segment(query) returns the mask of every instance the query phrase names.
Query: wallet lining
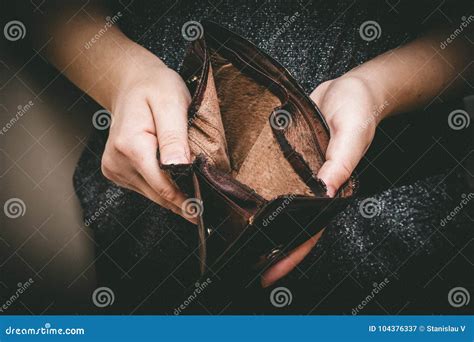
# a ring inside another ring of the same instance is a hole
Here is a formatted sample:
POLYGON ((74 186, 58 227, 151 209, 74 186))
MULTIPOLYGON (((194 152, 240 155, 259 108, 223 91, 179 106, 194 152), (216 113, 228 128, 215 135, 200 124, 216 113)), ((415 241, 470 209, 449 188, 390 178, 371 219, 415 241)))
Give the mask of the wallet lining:
POLYGON ((255 190, 257 194, 268 200, 287 194, 293 194, 311 196, 312 192, 296 173, 281 151, 272 132, 269 120, 269 116, 275 108, 281 105, 280 99, 267 87, 240 70, 228 59, 214 50, 210 48, 210 65, 207 77, 207 86, 202 100, 190 129, 189 135, 192 152, 196 155, 202 153, 208 157, 211 163, 219 169, 228 173, 238 181, 255 190))

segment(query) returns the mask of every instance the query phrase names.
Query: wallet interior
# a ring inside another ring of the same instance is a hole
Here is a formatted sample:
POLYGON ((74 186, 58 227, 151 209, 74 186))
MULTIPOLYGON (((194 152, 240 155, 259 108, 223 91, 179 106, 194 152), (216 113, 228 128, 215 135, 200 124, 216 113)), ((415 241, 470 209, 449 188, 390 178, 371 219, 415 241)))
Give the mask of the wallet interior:
MULTIPOLYGON (((236 180, 252 189, 267 201, 282 195, 291 194, 309 196, 313 195, 312 191, 294 170, 281 150, 275 138, 270 124, 269 117, 274 110, 282 105, 280 98, 271 88, 252 77, 250 72, 251 66, 247 65, 244 73, 219 51, 209 48, 210 64, 207 75, 207 84, 199 107, 190 126, 189 133, 190 147, 194 155, 203 154, 210 163, 236 180)), ((319 170, 313 170, 314 174, 319 170)))

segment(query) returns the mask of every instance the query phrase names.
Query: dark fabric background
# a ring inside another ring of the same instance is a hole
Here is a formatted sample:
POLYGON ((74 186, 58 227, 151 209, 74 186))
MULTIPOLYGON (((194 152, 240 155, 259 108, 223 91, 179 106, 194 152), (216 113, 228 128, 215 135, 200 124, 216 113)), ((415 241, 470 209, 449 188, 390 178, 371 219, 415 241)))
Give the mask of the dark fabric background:
MULTIPOLYGON (((231 303, 222 303, 222 312, 214 311, 210 313, 349 313, 371 290, 374 284, 389 278, 389 285, 361 313, 446 313, 452 310, 446 300, 449 289, 456 285, 472 288, 472 280, 466 276, 472 271, 473 252, 472 239, 473 218, 472 205, 443 228, 439 223, 462 199, 461 195, 468 191, 458 162, 472 147, 472 137, 469 133, 450 130, 446 123, 447 113, 461 105, 454 101, 445 104, 434 103, 418 113, 410 113, 384 122, 377 132, 375 141, 358 168, 362 191, 359 197, 329 225, 316 247, 298 268, 278 284, 288 287, 294 295, 294 302, 285 310, 272 308, 268 300, 269 290, 249 289, 243 293, 236 293, 231 303), (359 203, 368 196, 375 198, 383 206, 380 215, 370 220, 360 216, 359 203)), ((211 19, 244 36, 275 58, 288 69, 309 93, 321 82, 339 76, 370 58, 409 41, 432 26, 457 23, 468 11, 462 2, 403 1, 392 4, 388 1, 223 1, 204 2, 184 1, 134 1, 125 9, 123 3, 115 5, 124 15, 120 26, 130 38, 149 49, 173 68, 179 69, 188 42, 181 36, 181 27, 189 20, 211 19), (381 38, 370 42, 361 40, 359 26, 367 20, 376 20, 382 28, 381 38), (297 17, 294 23, 274 40, 270 40, 277 28, 296 13, 297 17)), ((104 134, 96 133, 91 139, 79 163, 74 179, 77 191, 87 218, 112 194, 122 191, 107 215, 102 215, 93 225, 99 245, 98 254, 105 251, 113 257, 114 264, 104 257, 98 263, 99 278, 104 286, 109 285, 120 289, 116 297, 125 312, 166 312, 175 305, 185 286, 191 284, 197 275, 196 234, 193 226, 139 195, 116 187, 97 172, 106 139, 104 134)), ((209 308, 202 308, 202 313, 209 313, 209 308)))

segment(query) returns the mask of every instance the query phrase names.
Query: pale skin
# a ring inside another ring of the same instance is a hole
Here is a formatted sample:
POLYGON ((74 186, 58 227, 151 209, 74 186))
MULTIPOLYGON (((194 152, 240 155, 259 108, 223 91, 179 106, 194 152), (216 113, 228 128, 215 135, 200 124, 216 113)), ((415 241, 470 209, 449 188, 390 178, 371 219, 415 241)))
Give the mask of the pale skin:
MULTIPOLYGON (((46 47, 46 53, 51 62, 75 84, 112 113, 112 123, 102 161, 102 171, 105 177, 119 185, 137 192, 177 214, 183 215, 181 206, 186 197, 169 180, 159 167, 155 154, 158 148, 162 164, 190 163, 192 157, 187 139, 187 111, 191 98, 185 83, 177 73, 166 66, 158 57, 125 36, 115 24, 88 49, 83 46, 104 27, 106 16, 112 14, 94 4, 86 7, 87 15, 81 12, 69 19, 78 9, 62 7, 54 19, 41 23, 45 30, 41 32, 44 38, 55 37, 46 47)), ((429 32, 414 41, 376 57, 339 77, 320 84, 310 95, 321 110, 330 128, 331 138, 326 155, 326 161, 317 175, 327 184, 328 196, 334 196, 337 190, 349 177, 371 144, 379 122, 388 116, 422 107, 438 96, 447 97, 454 92, 459 96, 467 86, 464 80, 473 78, 473 70, 467 69, 474 51, 465 38, 459 37, 445 49, 440 49, 440 44, 451 32, 450 28, 429 32)), ((269 286, 295 268, 320 239, 319 232, 262 275, 262 286, 269 286)), ((466 35, 473 37, 472 32, 466 31, 466 35)))

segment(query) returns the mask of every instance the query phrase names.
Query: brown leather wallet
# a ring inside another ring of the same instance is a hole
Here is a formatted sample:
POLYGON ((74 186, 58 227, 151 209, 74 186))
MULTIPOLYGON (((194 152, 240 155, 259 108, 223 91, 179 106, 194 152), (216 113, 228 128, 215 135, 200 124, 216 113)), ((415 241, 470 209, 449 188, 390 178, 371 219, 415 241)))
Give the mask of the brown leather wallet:
POLYGON ((321 230, 335 214, 341 211, 355 191, 356 180, 352 177, 333 198, 327 197, 325 183, 316 176, 325 159, 325 153, 329 139, 329 130, 319 110, 285 68, 250 42, 213 22, 206 21, 202 23, 203 36, 192 42, 184 61, 181 73, 193 97, 189 112, 189 141, 194 163, 187 165, 161 165, 183 191, 192 197, 184 205, 184 213, 197 218, 199 222, 201 268, 202 274, 218 274, 227 267, 265 267, 321 230))

